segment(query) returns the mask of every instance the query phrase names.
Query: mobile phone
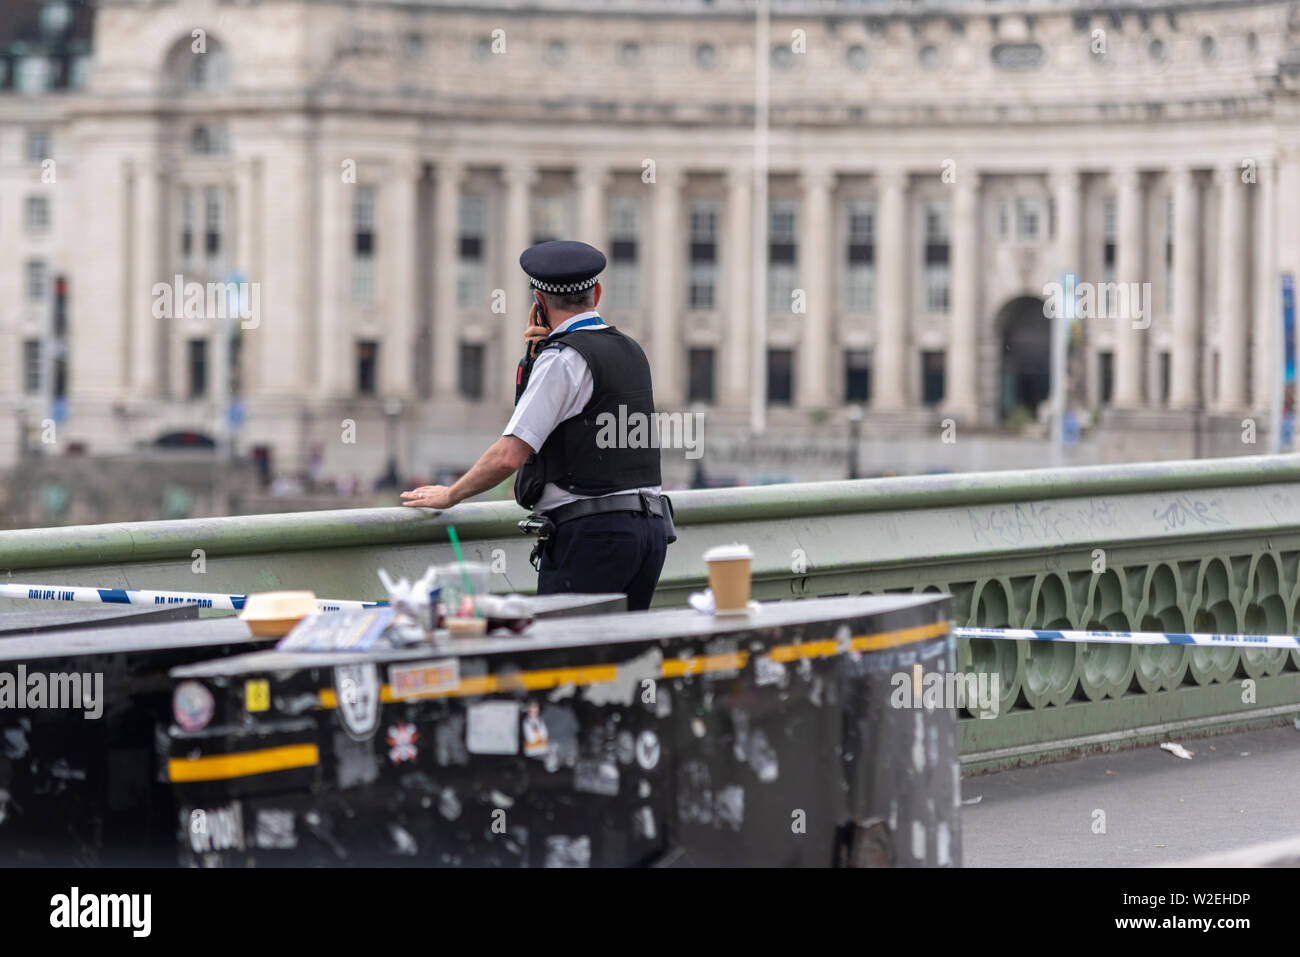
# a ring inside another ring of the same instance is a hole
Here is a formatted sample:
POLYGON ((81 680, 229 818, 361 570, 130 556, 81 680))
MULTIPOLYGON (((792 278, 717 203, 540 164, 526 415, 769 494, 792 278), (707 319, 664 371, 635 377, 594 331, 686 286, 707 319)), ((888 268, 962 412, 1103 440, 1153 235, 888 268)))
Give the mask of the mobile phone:
POLYGON ((544 303, 540 294, 535 292, 534 297, 542 323, 546 328, 550 329, 551 327, 544 303))

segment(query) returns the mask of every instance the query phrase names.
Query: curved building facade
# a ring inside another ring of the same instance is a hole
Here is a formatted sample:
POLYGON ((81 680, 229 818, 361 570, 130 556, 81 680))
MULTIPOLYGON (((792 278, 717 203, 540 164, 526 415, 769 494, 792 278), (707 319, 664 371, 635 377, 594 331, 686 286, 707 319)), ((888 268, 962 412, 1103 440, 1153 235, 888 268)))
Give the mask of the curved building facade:
MULTIPOLYGON (((56 396, 58 438, 109 453, 182 430, 233 434, 240 449, 264 444, 289 468, 323 448, 326 470, 376 473, 392 442, 409 472, 464 467, 507 418, 528 300, 516 257, 529 242, 560 236, 588 240, 609 254, 602 313, 645 345, 662 409, 704 410, 719 448, 743 446, 760 407, 770 436, 840 447, 848 409, 861 407, 864 442, 923 443, 926 467, 971 468, 970 447, 1042 418, 1049 389, 1050 312, 1073 306, 1067 392, 1092 460, 1264 451, 1272 425, 1281 276, 1300 273, 1300 10, 1295 3, 774 2, 765 43, 751 2, 307 2, 303 0, 101 0, 91 18, 68 0, 28 5, 31 36, 0 36, 0 236, 12 254, 0 262, 0 386, 15 414, 2 418, 0 455, 13 456, 24 420, 32 435, 56 396), (235 312, 229 343, 220 333, 222 312, 235 312)), ((806 478, 843 474, 812 456, 785 471, 806 478)))

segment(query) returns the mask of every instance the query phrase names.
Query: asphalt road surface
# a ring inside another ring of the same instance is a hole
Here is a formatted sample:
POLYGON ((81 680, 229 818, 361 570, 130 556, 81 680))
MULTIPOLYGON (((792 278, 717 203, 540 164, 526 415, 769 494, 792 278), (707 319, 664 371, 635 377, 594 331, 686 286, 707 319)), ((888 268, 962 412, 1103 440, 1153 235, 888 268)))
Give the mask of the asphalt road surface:
POLYGON ((1178 741, 1195 756, 1187 761, 1155 746, 1047 765, 962 778, 962 801, 981 800, 962 807, 963 862, 966 867, 1029 866, 1033 867, 1158 866, 1270 841, 1300 837, 1300 731, 1291 726, 1178 741))

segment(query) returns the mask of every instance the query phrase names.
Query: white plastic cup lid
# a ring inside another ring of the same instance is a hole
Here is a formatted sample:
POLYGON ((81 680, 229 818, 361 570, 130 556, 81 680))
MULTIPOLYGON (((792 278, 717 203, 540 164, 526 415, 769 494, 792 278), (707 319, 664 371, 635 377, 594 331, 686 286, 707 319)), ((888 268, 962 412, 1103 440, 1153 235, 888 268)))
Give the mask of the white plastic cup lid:
POLYGON ((753 559, 753 553, 747 545, 736 543, 735 544, 715 546, 706 551, 703 557, 705 562, 753 559))

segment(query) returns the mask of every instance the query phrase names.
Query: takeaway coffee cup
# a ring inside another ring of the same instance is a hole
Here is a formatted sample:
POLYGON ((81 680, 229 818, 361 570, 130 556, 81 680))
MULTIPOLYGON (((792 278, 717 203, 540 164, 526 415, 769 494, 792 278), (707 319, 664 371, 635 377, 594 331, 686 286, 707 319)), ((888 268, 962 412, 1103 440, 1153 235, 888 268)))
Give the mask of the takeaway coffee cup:
POLYGON ((704 558, 707 564, 710 587, 714 597, 716 613, 723 614, 745 613, 750 598, 752 553, 748 546, 741 544, 717 546, 706 551, 704 558))

